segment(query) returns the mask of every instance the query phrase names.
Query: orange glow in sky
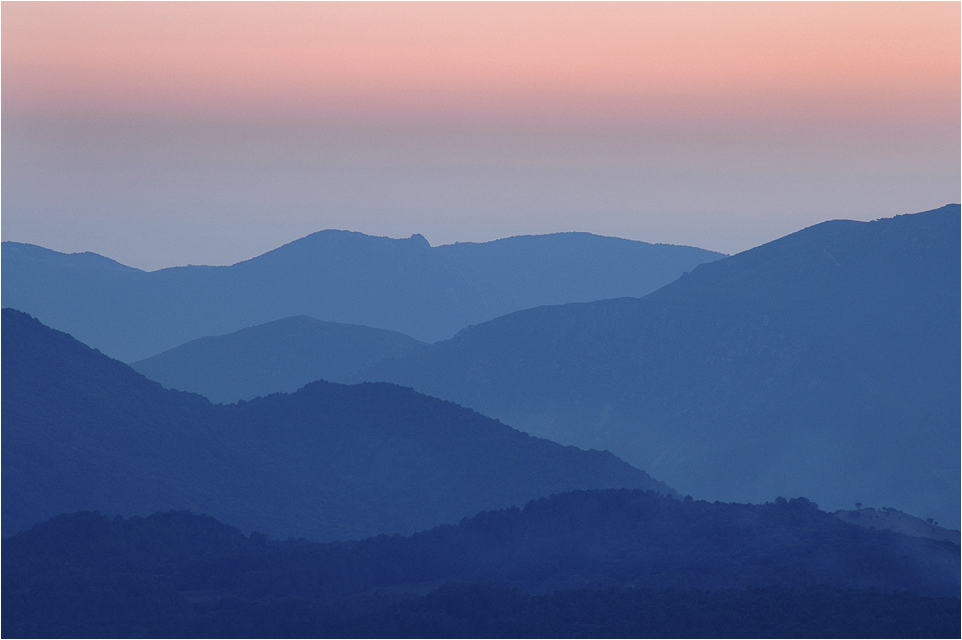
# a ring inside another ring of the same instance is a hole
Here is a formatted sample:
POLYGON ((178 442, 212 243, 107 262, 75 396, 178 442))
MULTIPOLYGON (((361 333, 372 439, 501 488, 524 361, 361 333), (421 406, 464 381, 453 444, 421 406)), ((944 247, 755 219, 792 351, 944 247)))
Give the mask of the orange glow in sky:
POLYGON ((2 83, 4 112, 28 112, 223 117, 374 117, 521 120, 555 118, 563 120, 610 119, 627 124, 638 119, 850 119, 958 121, 960 105, 960 3, 398 3, 6 3, 2 5, 2 83))

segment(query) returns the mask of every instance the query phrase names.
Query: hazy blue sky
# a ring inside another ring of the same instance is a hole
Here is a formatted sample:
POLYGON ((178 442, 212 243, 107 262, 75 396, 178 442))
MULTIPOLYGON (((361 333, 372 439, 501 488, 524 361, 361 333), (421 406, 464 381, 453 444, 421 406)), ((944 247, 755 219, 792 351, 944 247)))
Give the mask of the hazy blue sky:
POLYGON ((419 232, 434 244, 573 230, 737 252, 823 220, 841 217, 864 220, 929 209, 960 200, 960 3, 546 4, 2 3, 2 237, 65 251, 92 250, 136 267, 235 263, 320 229, 337 228, 402 238, 419 232))

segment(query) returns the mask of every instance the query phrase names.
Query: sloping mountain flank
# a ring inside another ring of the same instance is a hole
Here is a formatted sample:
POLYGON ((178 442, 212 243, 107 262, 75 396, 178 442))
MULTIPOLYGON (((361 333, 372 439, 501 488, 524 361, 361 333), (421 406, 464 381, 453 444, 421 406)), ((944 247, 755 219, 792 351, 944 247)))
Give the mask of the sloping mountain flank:
POLYGON ((133 369, 168 388, 199 393, 216 403, 232 403, 278 392, 291 393, 310 382, 320 380, 345 383, 359 369, 383 360, 404 355, 428 345, 400 333, 360 326, 326 322, 303 316, 296 316, 252 327, 224 336, 201 338, 130 365, 133 369))
POLYGON ((249 403, 214 405, 200 395, 167 390, 118 362, 14 309, 2 310, 2 527, 5 536, 61 513, 87 509, 128 516, 172 509, 192 509, 275 537, 299 536, 321 541, 390 533, 408 533, 490 509, 522 504, 535 497, 577 488, 641 488, 675 492, 607 452, 578 450, 527 435, 470 410, 390 384, 342 385, 317 381, 292 394, 275 394, 249 403))
POLYGON ((344 231, 327 230, 315 233, 254 258, 228 267, 186 266, 146 272, 124 266, 96 254, 64 254, 28 244, 2 243, 3 305, 30 313, 51 327, 62 330, 113 357, 129 362, 141 360, 198 338, 223 335, 276 320, 303 315, 321 320, 397 331, 428 343, 450 337, 462 328, 514 311, 539 305, 645 295, 704 262, 718 259, 723 255, 695 248, 659 245, 579 233, 516 237, 495 242, 432 247, 420 234, 401 240, 344 231))
POLYGON ((868 222, 834 221, 816 225, 754 249, 700 267, 643 299, 630 298, 528 309, 474 326, 421 352, 373 366, 357 379, 390 381, 470 407, 538 436, 577 446, 606 449, 665 480, 682 492, 710 499, 763 502, 777 495, 806 495, 830 509, 851 509, 857 501, 873 507, 887 506, 959 528, 960 284, 960 208, 953 204, 933 211, 868 222))
POLYGON ((854 510, 841 510, 834 512, 835 516, 846 522, 867 528, 872 528, 880 530, 889 530, 911 536, 949 541, 957 545, 962 544, 962 532, 941 527, 938 522, 932 519, 923 520, 889 507, 880 509, 868 508, 858 508, 854 510))

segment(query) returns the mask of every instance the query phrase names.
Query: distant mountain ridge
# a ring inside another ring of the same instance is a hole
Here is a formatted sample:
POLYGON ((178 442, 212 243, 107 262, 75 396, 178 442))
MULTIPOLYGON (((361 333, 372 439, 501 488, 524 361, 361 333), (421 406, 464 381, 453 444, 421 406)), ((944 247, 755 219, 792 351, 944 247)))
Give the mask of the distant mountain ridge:
POLYGON ((14 309, 2 309, 2 502, 3 535, 9 535, 58 514, 80 510, 129 515, 172 509, 193 509, 277 537, 298 536, 320 541, 412 532, 489 509, 523 503, 535 497, 577 488, 645 488, 675 495, 673 490, 606 452, 578 450, 527 435, 467 409, 389 384, 341 385, 318 381, 291 395, 277 394, 252 402, 226 406, 214 405, 200 395, 167 390, 120 363, 14 309))
POLYGON ((330 230, 315 233, 253 258, 228 267, 187 266, 144 272, 91 253, 64 254, 27 244, 2 243, 2 305, 20 309, 108 354, 128 362, 140 360, 201 337, 222 335, 279 319, 302 315, 322 320, 397 331, 428 343, 451 336, 462 328, 518 310, 540 305, 649 293, 704 262, 718 259, 723 255, 697 248, 659 245, 579 233, 518 237, 482 244, 466 243, 432 248, 420 234, 401 240, 330 230))
POLYGON ((711 499, 763 502, 780 493, 809 496, 832 509, 850 508, 856 502, 891 507, 959 527, 960 290, 960 205, 949 205, 937 210, 869 222, 835 221, 819 224, 741 254, 706 264, 648 296, 526 309, 471 327, 420 352, 371 367, 356 379, 390 381, 471 407, 531 433, 576 446, 607 449, 662 478, 683 492, 711 499))
POLYGON ((231 403, 279 392, 292 393, 308 383, 318 380, 347 383, 356 371, 385 359, 402 356, 428 345, 400 333, 360 326, 326 322, 303 316, 297 316, 255 326, 225 336, 200 338, 147 359, 131 363, 133 369, 168 388, 199 393, 216 403, 231 403))

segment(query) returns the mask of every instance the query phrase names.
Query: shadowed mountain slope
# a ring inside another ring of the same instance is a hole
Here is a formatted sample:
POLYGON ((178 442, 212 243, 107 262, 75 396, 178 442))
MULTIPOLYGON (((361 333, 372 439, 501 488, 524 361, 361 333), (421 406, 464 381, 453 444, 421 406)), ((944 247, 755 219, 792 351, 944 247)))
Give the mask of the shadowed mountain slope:
POLYGON ((278 392, 291 393, 310 382, 321 380, 345 383, 360 368, 428 346, 400 333, 353 325, 323 322, 303 315, 251 327, 225 336, 201 338, 130 365, 133 369, 168 388, 199 393, 216 403, 232 403, 278 392))
POLYGON ((2 523, 5 536, 60 513, 86 509, 126 515, 189 508, 276 536, 299 536, 322 540, 418 530, 488 509, 523 503, 532 498, 575 488, 624 487, 654 489, 671 493, 671 489, 606 452, 580 450, 526 435, 467 409, 389 384, 341 385, 318 381, 291 395, 279 394, 237 405, 213 405, 200 395, 167 390, 129 368, 16 310, 2 310, 2 523))
POLYGON ((388 536, 330 544, 272 541, 261 535, 246 535, 209 517, 180 512, 125 519, 86 513, 63 515, 3 541, 4 636, 325 637, 894 637, 957 637, 959 626, 959 545, 861 528, 844 523, 802 497, 758 506, 673 500, 647 491, 574 491, 530 502, 522 509, 491 511, 406 537, 388 536))
POLYGON ((605 448, 688 493, 711 499, 763 502, 779 494, 807 495, 832 509, 849 508, 856 502, 891 507, 959 527, 960 289, 960 205, 951 205, 934 211, 869 222, 836 221, 820 224, 735 256, 704 265, 643 299, 628 298, 524 310, 472 327, 421 352, 380 364, 362 373, 359 379, 392 381, 476 409, 539 436, 582 447, 605 448))
POLYGON ((140 360, 201 337, 222 335, 275 320, 302 315, 328 321, 388 329, 431 342, 452 336, 459 329, 517 310, 543 304, 595 300, 606 297, 647 294, 701 263, 720 258, 721 254, 694 248, 657 245, 580 233, 517 237, 496 242, 431 247, 421 235, 402 240, 331 230, 317 232, 257 257, 228 267, 186 266, 143 273, 92 253, 64 254, 27 244, 4 242, 2 248, 3 304, 32 314, 50 326, 62 330, 116 358, 129 362, 140 360))

